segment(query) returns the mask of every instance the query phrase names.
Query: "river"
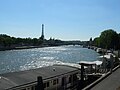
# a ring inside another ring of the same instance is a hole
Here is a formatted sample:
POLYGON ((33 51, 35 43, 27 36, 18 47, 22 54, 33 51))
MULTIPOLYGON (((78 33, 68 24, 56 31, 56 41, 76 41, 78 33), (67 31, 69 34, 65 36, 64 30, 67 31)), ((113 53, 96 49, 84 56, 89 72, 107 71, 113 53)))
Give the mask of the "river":
POLYGON ((5 73, 17 71, 27 70, 32 69, 48 66, 55 64, 70 64, 77 63, 84 60, 85 61, 94 61, 98 59, 99 54, 97 53, 93 50, 85 48, 83 48, 80 46, 58 46, 56 47, 50 47, 38 48, 28 49, 16 50, 0 51, 0 74, 5 73))

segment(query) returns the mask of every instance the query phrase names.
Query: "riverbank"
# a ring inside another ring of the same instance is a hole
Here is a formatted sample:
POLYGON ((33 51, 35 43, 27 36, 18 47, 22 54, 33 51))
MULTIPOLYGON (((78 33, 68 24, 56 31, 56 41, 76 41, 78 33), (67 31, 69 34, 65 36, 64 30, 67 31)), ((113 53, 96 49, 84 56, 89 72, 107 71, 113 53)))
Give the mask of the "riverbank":
POLYGON ((11 47, 13 48, 10 47, 0 48, 0 51, 12 50, 25 49, 37 48, 44 47, 42 46, 22 46, 20 47, 11 47))
POLYGON ((52 46, 45 45, 41 45, 39 46, 26 46, 14 47, 8 47, 0 48, 0 51, 13 50, 28 49, 37 48, 47 47, 51 47, 52 46))

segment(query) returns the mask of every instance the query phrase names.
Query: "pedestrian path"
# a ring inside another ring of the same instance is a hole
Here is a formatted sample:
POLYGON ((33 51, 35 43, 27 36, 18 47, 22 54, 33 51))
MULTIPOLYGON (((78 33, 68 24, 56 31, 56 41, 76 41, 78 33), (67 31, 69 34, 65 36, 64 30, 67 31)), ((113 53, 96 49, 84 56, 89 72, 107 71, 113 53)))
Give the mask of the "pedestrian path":
POLYGON ((92 88, 91 90, 120 90, 120 68, 119 68, 110 75, 103 80, 92 88))

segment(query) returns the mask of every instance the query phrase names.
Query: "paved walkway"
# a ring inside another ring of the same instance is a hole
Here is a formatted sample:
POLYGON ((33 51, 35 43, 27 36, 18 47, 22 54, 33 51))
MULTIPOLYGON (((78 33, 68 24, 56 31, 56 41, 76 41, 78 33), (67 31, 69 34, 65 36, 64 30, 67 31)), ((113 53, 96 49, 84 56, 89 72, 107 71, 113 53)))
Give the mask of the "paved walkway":
POLYGON ((91 90, 120 90, 120 68, 118 68, 118 69, 106 78, 92 88, 91 90))

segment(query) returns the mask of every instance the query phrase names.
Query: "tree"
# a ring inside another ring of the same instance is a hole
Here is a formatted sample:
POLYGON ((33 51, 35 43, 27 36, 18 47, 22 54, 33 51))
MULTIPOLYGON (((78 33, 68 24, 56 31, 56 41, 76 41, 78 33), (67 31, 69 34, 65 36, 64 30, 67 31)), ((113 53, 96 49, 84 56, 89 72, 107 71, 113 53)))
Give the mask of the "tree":
POLYGON ((34 38, 32 39, 33 45, 38 45, 38 39, 37 38, 34 38))
POLYGON ((118 40, 119 45, 118 43, 118 49, 120 49, 120 32, 118 35, 119 41, 118 40))
POLYGON ((93 45, 97 47, 101 47, 100 44, 100 39, 101 38, 97 37, 93 40, 93 45))
POLYGON ((89 45, 92 46, 93 43, 92 38, 92 36, 89 41, 89 45))
POLYGON ((12 45, 13 41, 13 39, 9 36, 5 34, 0 34, 0 44, 5 47, 10 47, 12 45))
POLYGON ((108 49, 117 49, 118 45, 118 34, 116 33, 117 32, 111 29, 107 29, 109 30, 106 30, 101 33, 99 43, 100 43, 100 47, 108 49))

